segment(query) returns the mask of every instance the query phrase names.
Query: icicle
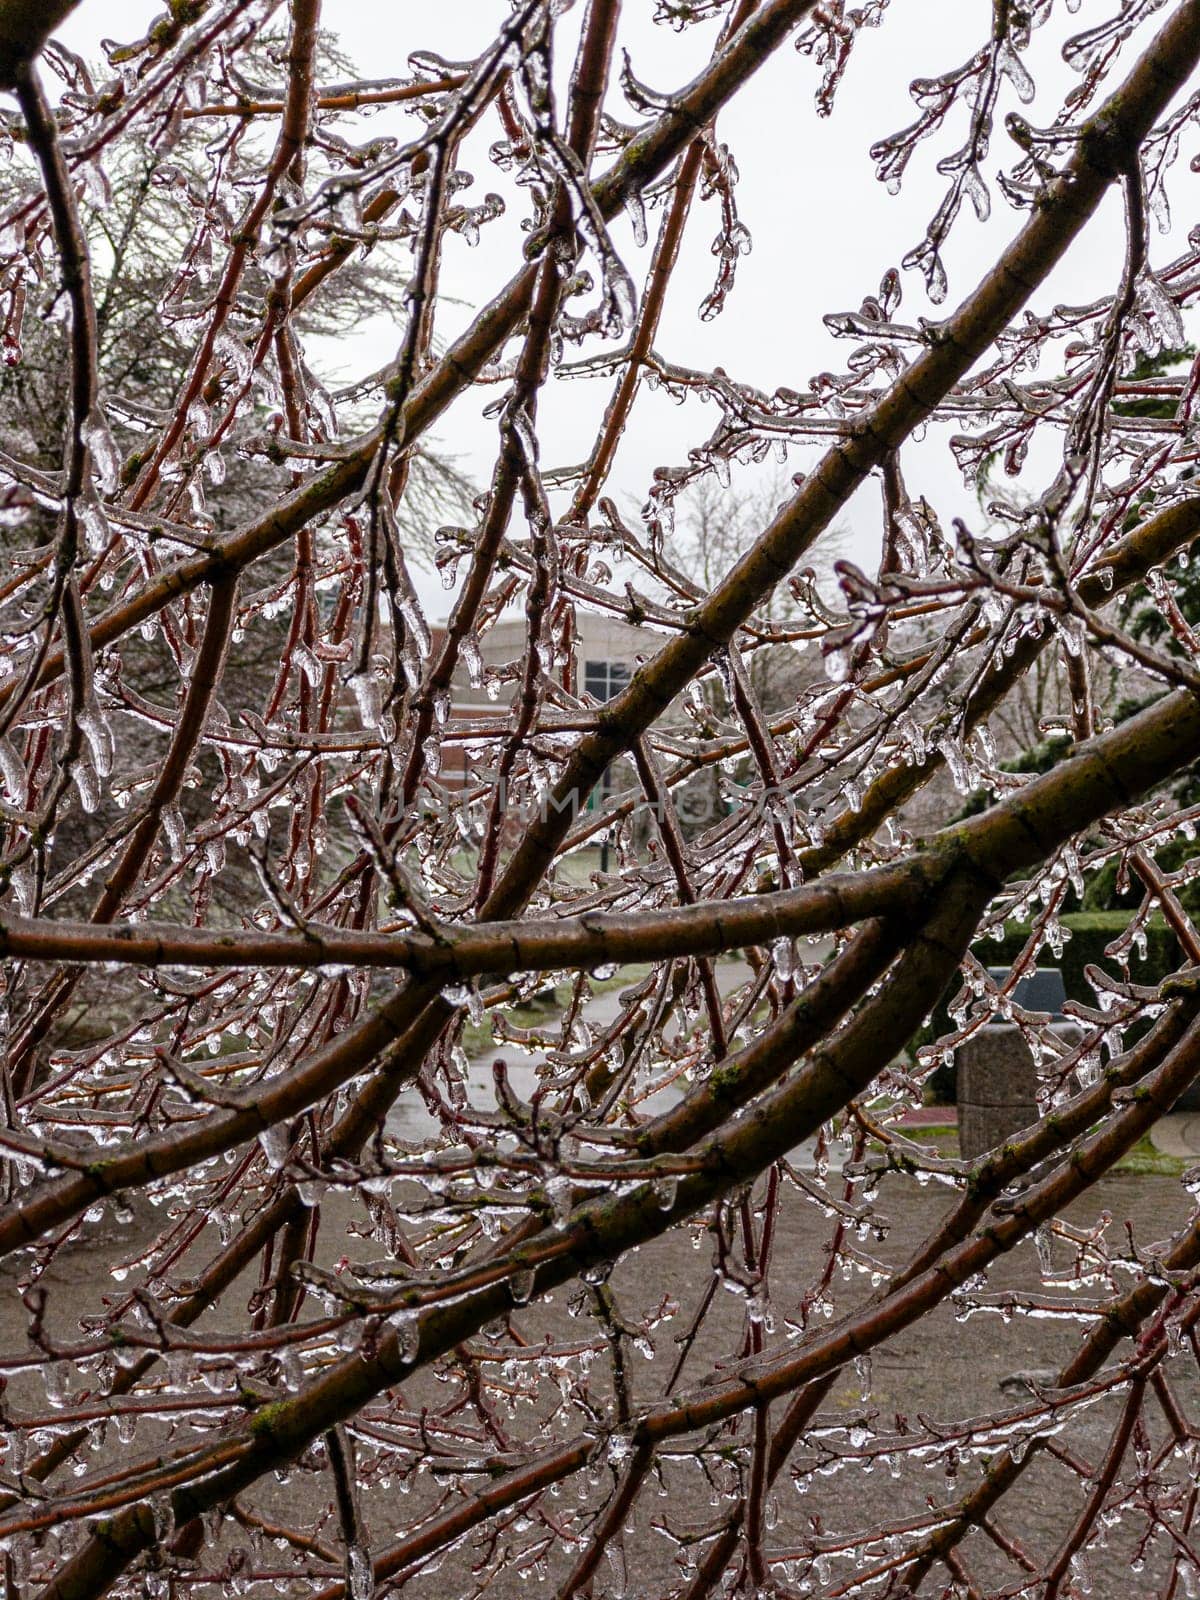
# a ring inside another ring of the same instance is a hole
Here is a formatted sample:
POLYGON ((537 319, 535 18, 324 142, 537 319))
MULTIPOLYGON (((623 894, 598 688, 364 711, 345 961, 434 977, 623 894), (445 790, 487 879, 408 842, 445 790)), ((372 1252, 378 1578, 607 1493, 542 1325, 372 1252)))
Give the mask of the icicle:
POLYGON ((291 1142, 287 1128, 282 1123, 274 1123, 259 1132, 258 1141, 266 1159, 267 1165, 273 1172, 281 1169, 289 1153, 291 1142))
POLYGON ((372 1600, 375 1593, 375 1583, 374 1568, 369 1552, 364 1546, 356 1543, 350 1546, 347 1551, 347 1600, 372 1600))
POLYGON ((77 791, 82 809, 89 814, 95 812, 100 802, 100 790, 97 775, 89 755, 82 752, 71 769, 71 775, 77 791))
POLYGON ((90 454, 98 486, 103 494, 109 495, 114 494, 119 485, 121 458, 103 412, 97 407, 92 410, 82 424, 80 430, 81 441, 90 454))
POLYGON ((512 1274, 508 1281, 509 1292, 514 1305, 525 1305, 533 1295, 535 1284, 535 1275, 531 1269, 518 1271, 512 1274))
POLYGON ((393 1312, 387 1320, 396 1335, 398 1351, 401 1361, 409 1366, 416 1360, 420 1345, 420 1323, 418 1310, 408 1307, 402 1307, 393 1312))
POLYGON ((348 680, 352 693, 355 699, 364 729, 375 732, 379 728, 381 716, 381 692, 379 680, 371 670, 353 673, 348 680))

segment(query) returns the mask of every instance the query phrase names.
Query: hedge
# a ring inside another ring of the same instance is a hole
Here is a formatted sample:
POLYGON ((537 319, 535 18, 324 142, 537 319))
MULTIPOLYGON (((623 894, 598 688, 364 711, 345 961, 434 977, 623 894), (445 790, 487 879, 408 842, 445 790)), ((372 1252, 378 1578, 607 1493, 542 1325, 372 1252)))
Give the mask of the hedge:
MULTIPOLYGON (((1122 980, 1125 976, 1118 961, 1104 954, 1106 947, 1119 937, 1129 924, 1128 911, 1070 912, 1058 918, 1062 927, 1070 933, 1057 960, 1048 944, 1041 947, 1035 962, 1040 967, 1059 967, 1067 997, 1095 1008, 1097 995, 1084 976, 1085 968, 1094 965, 1122 980)), ((1152 917, 1145 926, 1146 954, 1141 957, 1136 941, 1129 951, 1129 980, 1154 986, 1185 963, 1175 935, 1162 918, 1152 917)), ((1002 941, 988 936, 974 945, 973 954, 986 967, 1012 967, 1030 937, 1030 925, 1008 923, 1002 941)), ((929 1078, 927 1092, 935 1104, 954 1103, 956 1070, 953 1064, 939 1066, 929 1078)), ((943 998, 912 1046, 932 1042, 953 1029, 943 998)), ((958 991, 956 979, 949 993, 958 991)))

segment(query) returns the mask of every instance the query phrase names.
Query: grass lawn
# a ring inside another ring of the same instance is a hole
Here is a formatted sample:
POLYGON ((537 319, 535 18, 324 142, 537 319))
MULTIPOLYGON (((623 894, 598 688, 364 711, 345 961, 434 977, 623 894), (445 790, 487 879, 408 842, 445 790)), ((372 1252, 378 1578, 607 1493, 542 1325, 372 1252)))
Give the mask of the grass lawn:
MULTIPOLYGON (((572 991, 572 983, 563 981, 551 991, 547 988, 535 1003, 509 1007, 506 1013, 519 1028, 527 1029, 539 1024, 547 1026, 567 1007, 572 991)), ((624 989, 644 978, 652 969, 649 963, 636 963, 621 967, 611 978, 590 980, 593 996, 624 989)), ((468 1057, 472 1058, 495 1047, 490 1023, 486 1018, 480 1023, 466 1022, 463 1031, 461 1044, 468 1057)))
MULTIPOLYGON (((1189 1160, 1164 1154, 1157 1149, 1147 1134, 1111 1168, 1114 1173, 1171 1177, 1179 1176, 1193 1164, 1189 1160)), ((901 1130, 906 1138, 916 1143, 929 1143, 937 1146, 939 1155, 949 1159, 957 1158, 959 1152, 957 1130, 952 1124, 940 1125, 925 1125, 901 1130)))

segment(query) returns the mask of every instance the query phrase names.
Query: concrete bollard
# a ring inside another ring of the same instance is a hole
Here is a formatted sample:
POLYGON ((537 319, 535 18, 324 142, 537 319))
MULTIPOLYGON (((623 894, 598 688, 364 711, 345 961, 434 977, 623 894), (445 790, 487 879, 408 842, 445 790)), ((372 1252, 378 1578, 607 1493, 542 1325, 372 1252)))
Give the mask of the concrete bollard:
POLYGON ((958 1127, 960 1154, 972 1160, 1038 1120, 1036 1095, 1037 1077, 1032 1054, 1019 1028, 1011 1022, 987 1024, 961 1045, 957 1052, 958 1127))
MULTIPOLYGON (((959 1147, 962 1156, 973 1160, 1038 1120, 1037 1075, 1032 1053, 1020 1029, 1011 1021, 987 1024, 957 1049, 957 1088, 959 1147)), ((1053 1034, 1070 1044, 1080 1037, 1079 1025, 1061 1017, 1065 994, 1061 972, 1056 968, 1035 968, 1017 983, 1013 998, 1024 1009, 1050 1015, 1053 1034)), ((1006 969, 988 969, 994 980, 1002 984, 1008 976, 1006 969)))

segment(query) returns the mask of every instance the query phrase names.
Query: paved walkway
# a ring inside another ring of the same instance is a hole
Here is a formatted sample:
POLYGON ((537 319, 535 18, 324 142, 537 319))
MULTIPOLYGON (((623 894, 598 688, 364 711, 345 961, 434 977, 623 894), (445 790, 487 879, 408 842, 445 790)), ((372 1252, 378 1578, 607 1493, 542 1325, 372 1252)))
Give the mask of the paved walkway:
POLYGON ((1161 1118, 1152 1129, 1150 1137, 1155 1147, 1163 1154, 1184 1159, 1200 1159, 1200 1114, 1193 1112, 1180 1112, 1161 1118))
MULTIPOLYGON (((509 1070, 509 1083, 519 1098, 528 1101, 539 1085, 538 1069, 546 1059, 542 1051, 507 1045, 494 1045, 467 1061, 468 1093, 473 1106, 490 1109, 496 1107, 492 1063, 498 1059, 504 1060, 509 1070)), ((396 1101, 387 1119, 387 1132, 396 1138, 421 1143, 441 1130, 415 1089, 410 1089, 396 1101)), ((621 995, 626 984, 603 991, 584 1006, 582 1014, 593 1031, 597 1034, 620 1016, 622 1007, 621 995)), ((722 994, 742 984, 750 977, 750 969, 740 960, 717 962, 716 975, 722 994)), ((639 1110, 647 1116, 668 1109, 679 1097, 681 1089, 675 1085, 642 1102, 639 1110)), ((550 1028, 555 1019, 548 1011, 543 1024, 550 1028)))

